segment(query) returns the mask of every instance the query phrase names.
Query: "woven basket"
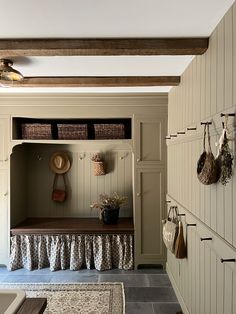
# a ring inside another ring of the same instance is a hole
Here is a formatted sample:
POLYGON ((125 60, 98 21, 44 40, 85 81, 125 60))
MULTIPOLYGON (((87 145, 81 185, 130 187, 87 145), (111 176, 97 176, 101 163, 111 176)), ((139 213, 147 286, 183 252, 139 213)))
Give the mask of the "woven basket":
POLYGON ((52 139, 52 137, 51 124, 32 123, 25 123, 21 125, 22 134, 22 138, 25 139, 52 139))
POLYGON ((57 124, 58 132, 58 139, 62 139, 71 140, 75 139, 78 140, 84 140, 88 139, 88 129, 87 124, 57 124))
POLYGON ((124 139, 125 137, 125 129, 124 124, 94 124, 95 135, 95 139, 124 139))
POLYGON ((93 173, 96 177, 97 176, 105 175, 105 166, 104 162, 93 162, 93 173))
POLYGON ((204 127, 203 148, 203 152, 200 157, 197 163, 197 176, 200 182, 205 185, 209 185, 215 183, 216 183, 217 177, 217 166, 216 161, 211 149, 210 141, 209 124, 208 124, 204 127), (206 151, 205 138, 206 140, 206 134, 207 132, 208 147, 208 151, 206 151))

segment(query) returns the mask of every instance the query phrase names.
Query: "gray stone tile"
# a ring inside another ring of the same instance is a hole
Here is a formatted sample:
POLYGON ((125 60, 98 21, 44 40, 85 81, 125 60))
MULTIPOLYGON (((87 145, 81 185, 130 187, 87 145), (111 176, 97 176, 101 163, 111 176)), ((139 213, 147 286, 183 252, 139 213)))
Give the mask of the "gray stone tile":
POLYGON ((15 276, 7 275, 3 280, 2 282, 7 283, 46 283, 50 282, 51 278, 51 277, 47 275, 43 276, 24 275, 19 275, 15 276))
POLYGON ((51 281, 53 283, 87 283, 85 282, 93 283, 97 283, 98 281, 98 275, 93 274, 89 275, 81 275, 73 274, 75 275, 68 274, 70 275, 58 276, 52 276, 51 281))
POLYGON ((154 313, 157 314, 174 314, 180 311, 181 311, 181 307, 180 307, 179 303, 154 303, 153 305, 154 313))
POLYGON ((4 266, 0 266, 0 274, 6 272, 7 272, 7 268, 4 266))
POLYGON ((145 275, 147 276, 149 284, 149 286, 166 286, 171 287, 171 283, 167 274, 154 274, 150 275, 149 274, 145 275))
POLYGON ((125 313, 128 314, 154 314, 152 303, 144 302, 127 302, 125 306, 126 306, 126 310, 125 313))
POLYGON ((118 275, 110 274, 101 274, 103 275, 99 275, 99 282, 115 282, 120 281, 118 282, 123 282, 125 286, 130 287, 147 287, 148 285, 148 280, 146 275, 145 274, 139 275, 141 274, 131 275, 126 275, 122 274, 118 275))
POLYGON ((125 289, 126 301, 129 302, 177 302, 177 299, 173 290, 171 287, 126 287, 125 289))

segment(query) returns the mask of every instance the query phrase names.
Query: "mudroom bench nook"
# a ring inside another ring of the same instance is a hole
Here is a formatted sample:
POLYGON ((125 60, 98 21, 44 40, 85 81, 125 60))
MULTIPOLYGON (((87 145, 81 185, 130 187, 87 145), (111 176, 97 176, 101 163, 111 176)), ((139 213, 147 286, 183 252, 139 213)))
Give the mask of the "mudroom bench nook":
POLYGON ((29 218, 11 230, 11 253, 10 257, 9 270, 15 270, 21 268, 25 268, 29 270, 38 269, 50 267, 51 272, 62 269, 79 270, 83 268, 91 269, 94 268, 100 271, 116 268, 127 270, 133 269, 134 265, 134 247, 133 238, 134 230, 132 218, 120 218, 119 222, 115 225, 106 225, 102 223, 96 218, 29 218))

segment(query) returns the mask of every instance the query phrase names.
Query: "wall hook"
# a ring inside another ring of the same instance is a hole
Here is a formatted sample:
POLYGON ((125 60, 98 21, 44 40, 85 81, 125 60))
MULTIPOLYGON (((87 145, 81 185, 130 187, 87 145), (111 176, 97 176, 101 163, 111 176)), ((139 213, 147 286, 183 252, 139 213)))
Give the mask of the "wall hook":
POLYGON ((128 158, 129 152, 127 152, 122 156, 121 155, 120 160, 122 160, 126 158, 127 156, 128 158))
POLYGON ((170 136, 171 138, 174 137, 176 138, 177 136, 177 134, 171 134, 170 136))
POLYGON ((183 213, 179 213, 179 214, 176 215, 178 216, 185 216, 187 215, 183 213))
POLYGON ((185 134, 185 132, 183 131, 178 131, 177 134, 185 134))
POLYGON ((83 160, 86 156, 86 154, 84 153, 80 153, 79 156, 79 160, 83 160))
POLYGON ((212 237, 207 237, 205 238, 200 238, 201 241, 212 240, 212 237))
POLYGON ((201 122, 201 125, 211 125, 213 123, 211 122, 201 122))
POLYGON ((220 117, 221 115, 221 117, 225 116, 229 116, 234 117, 235 115, 235 113, 231 113, 227 114, 221 113, 220 117))
POLYGON ((189 127, 188 126, 187 131, 197 130, 197 127, 189 127))
POLYGON ((236 259, 234 258, 229 259, 225 259, 221 258, 221 263, 228 262, 236 262, 236 259))
POLYGON ((187 224, 187 227, 196 226, 196 224, 187 224))
POLYGON ((169 136, 165 137, 165 139, 171 139, 171 137, 167 137, 169 136))

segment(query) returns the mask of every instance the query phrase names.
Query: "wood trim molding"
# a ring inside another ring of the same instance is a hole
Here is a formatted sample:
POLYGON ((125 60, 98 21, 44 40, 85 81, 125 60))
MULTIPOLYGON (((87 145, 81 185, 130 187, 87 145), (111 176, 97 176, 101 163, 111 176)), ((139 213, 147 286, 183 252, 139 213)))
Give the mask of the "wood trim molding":
POLYGON ((86 56, 106 56, 129 55, 197 55, 205 53, 208 47, 209 38, 113 38, 103 38, 97 39, 93 38, 75 39, 50 39, 47 38, 43 39, 0 39, 0 57, 25 56, 73 56, 77 55, 86 56))
POLYGON ((85 77, 27 77, 21 82, 14 82, 12 86, 15 87, 123 87, 146 86, 175 86, 179 85, 180 81, 180 76, 121 76, 115 77, 111 76, 107 77, 96 77, 92 76, 88 77, 84 76, 85 77))

